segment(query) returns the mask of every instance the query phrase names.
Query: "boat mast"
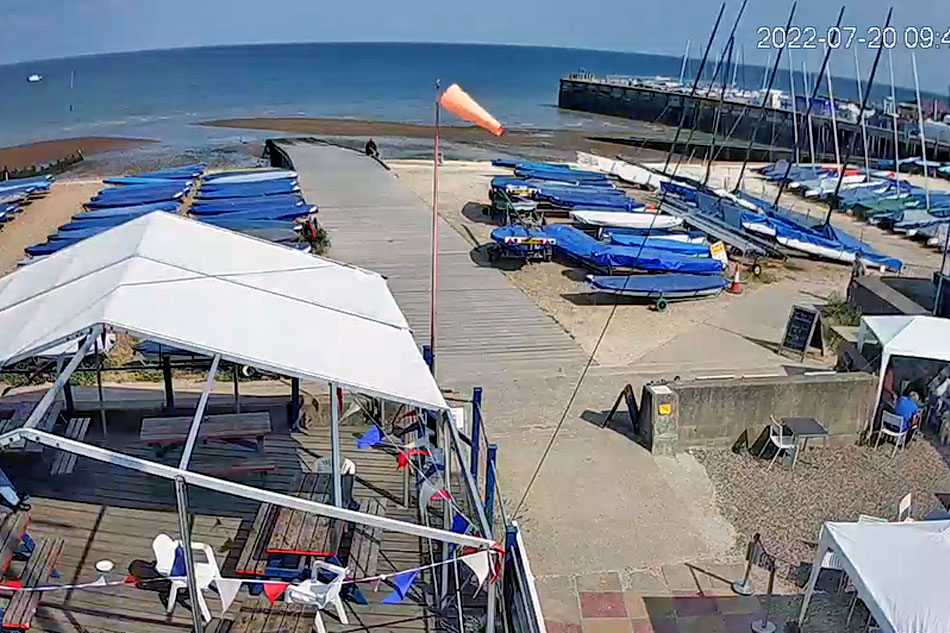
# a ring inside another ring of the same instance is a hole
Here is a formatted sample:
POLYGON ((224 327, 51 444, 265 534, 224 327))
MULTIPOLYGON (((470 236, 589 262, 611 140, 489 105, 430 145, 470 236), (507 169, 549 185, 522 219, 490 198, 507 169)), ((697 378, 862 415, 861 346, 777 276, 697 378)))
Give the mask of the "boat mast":
POLYGON ((695 97, 698 86, 710 51, 721 21, 722 16, 725 10, 726 4, 724 1, 721 5, 719 13, 708 41, 696 77, 693 82, 690 92, 687 99, 682 99, 683 106, 679 122, 667 155, 662 172, 666 175, 667 171, 685 122, 687 111, 687 101, 695 97))
POLYGON ((801 160, 800 154, 798 128, 797 111, 794 74, 791 50, 789 50, 788 60, 792 110, 793 118, 793 140, 795 151, 795 162, 800 164, 801 160))
POLYGON ((835 158, 840 173, 843 168, 841 162, 840 150, 838 138, 837 120, 836 113, 836 106, 834 98, 831 75, 830 60, 826 68, 826 74, 831 113, 835 158))
MULTIPOLYGON (((768 68, 772 66, 771 49, 768 54, 767 60, 767 64, 763 68, 763 76, 760 91, 764 92, 766 90, 766 86, 768 82, 768 68)), ((768 96, 767 95, 763 97, 763 104, 768 96)))
POLYGON ((75 71, 76 70, 72 69, 70 75, 70 82, 69 86, 70 92, 70 98, 69 111, 72 112, 73 110, 73 92, 75 75, 75 71))
POLYGON ((688 39, 686 44, 686 48, 684 53, 679 80, 680 87, 682 86, 685 78, 687 67, 689 55, 690 45, 690 40, 688 39))
MULTIPOLYGON (((777 71, 779 66, 784 48, 778 49, 774 64, 771 69, 762 102, 759 107, 758 115, 755 119, 743 162, 736 183, 735 191, 741 189, 743 176, 751 157, 752 150, 758 134, 759 127, 767 115, 766 108, 768 97, 772 89, 777 71)), ((787 33, 792 23, 797 6, 797 1, 792 3, 792 5, 785 27, 785 32, 787 33)))
POLYGON ((892 50, 888 49, 891 95, 893 107, 892 122, 894 141, 894 177, 895 185, 899 199, 900 193, 899 167, 900 163, 899 154, 898 113, 895 87, 892 50))
POLYGON ((807 124, 807 132, 809 140, 809 145, 812 166, 816 164, 815 155, 815 148, 813 128, 813 121, 811 113, 811 100, 808 94, 807 86, 809 82, 806 62, 802 61, 803 81, 803 91, 806 102, 806 111, 807 115, 802 123, 803 126, 807 124))
MULTIPOLYGON (((862 112, 867 109, 867 101, 872 91, 874 79, 878 68, 883 47, 878 47, 871 70, 860 108, 862 112)), ((829 201, 829 206, 825 221, 825 225, 830 224, 832 211, 836 208, 844 176, 844 169, 841 169, 835 189, 829 201)), ((848 152, 845 157, 844 163, 848 163, 854 152, 856 135, 852 135, 848 148, 848 152)), ((890 7, 887 16, 882 32, 886 32, 890 25, 894 7, 890 7)))
MULTIPOLYGON (((711 170, 715 149, 717 133, 720 124, 721 114, 724 104, 727 82, 728 64, 728 60, 722 70, 721 91, 720 89, 719 102, 715 114, 709 151, 707 155, 706 170, 703 185, 706 186, 711 175, 711 170)), ((734 44, 734 36, 731 36, 727 44, 727 48, 723 53, 723 57, 730 61, 732 57, 734 44)))
MULTIPOLYGON (((814 101, 820 89, 823 75, 831 53, 831 49, 826 47, 826 52, 812 91, 811 96, 808 100, 808 107, 802 122, 804 126, 806 120, 810 121, 811 112, 814 101)), ((787 185, 789 176, 792 166, 791 162, 787 161, 785 172, 780 182, 778 191, 773 204, 776 208, 787 185)), ((845 8, 841 6, 835 27, 840 28, 845 8)))
MULTIPOLYGON (((870 168, 868 146, 868 138, 865 118, 863 109, 859 113, 860 124, 862 133, 862 140, 866 175, 870 180, 870 168)), ((861 75, 857 50, 857 47, 853 47, 854 54, 857 88, 859 101, 863 102, 863 98, 861 80, 861 75)))
POLYGON ((921 154, 923 162, 926 206, 926 209, 929 215, 931 209, 931 205, 929 181, 929 172, 927 160, 926 143, 926 139, 924 127, 924 119, 920 93, 916 59, 916 55, 913 50, 911 54, 914 75, 916 96, 919 124, 919 134, 921 145, 921 154))

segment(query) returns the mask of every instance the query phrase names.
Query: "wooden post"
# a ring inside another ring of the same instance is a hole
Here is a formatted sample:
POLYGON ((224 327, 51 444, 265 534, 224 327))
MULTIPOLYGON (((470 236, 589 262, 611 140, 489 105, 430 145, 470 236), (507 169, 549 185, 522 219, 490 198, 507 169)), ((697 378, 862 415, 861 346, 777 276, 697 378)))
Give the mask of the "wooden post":
POLYGON ((162 355, 162 368, 165 393, 165 406, 168 411, 174 409, 174 395, 172 383, 172 377, 170 361, 170 357, 167 355, 162 355))
POLYGON ((482 422, 481 405, 483 392, 481 387, 476 387, 473 389, 472 406, 472 427, 470 452, 471 460, 470 471, 476 484, 478 479, 481 428, 482 422))
POLYGON ((235 413, 240 413, 241 411, 239 388, 239 380, 238 376, 239 368, 238 364, 233 364, 232 367, 234 406, 235 413))

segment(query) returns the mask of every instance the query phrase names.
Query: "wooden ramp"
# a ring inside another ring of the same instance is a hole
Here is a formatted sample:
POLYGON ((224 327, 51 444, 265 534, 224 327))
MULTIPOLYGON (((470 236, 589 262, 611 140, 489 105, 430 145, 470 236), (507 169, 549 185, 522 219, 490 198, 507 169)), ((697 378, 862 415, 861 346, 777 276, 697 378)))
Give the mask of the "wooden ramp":
MULTIPOLYGON (((291 142, 278 145, 291 158, 307 201, 318 206, 320 223, 329 233, 332 244, 329 257, 384 274, 420 345, 429 343, 429 310, 431 209, 378 162, 353 150, 320 143, 291 142)), ((439 219, 439 231, 437 376, 442 386, 465 387, 534 376, 540 379, 560 370, 574 374, 587 360, 579 346, 560 326, 495 269, 478 266, 471 257, 471 245, 443 219, 439 219)))

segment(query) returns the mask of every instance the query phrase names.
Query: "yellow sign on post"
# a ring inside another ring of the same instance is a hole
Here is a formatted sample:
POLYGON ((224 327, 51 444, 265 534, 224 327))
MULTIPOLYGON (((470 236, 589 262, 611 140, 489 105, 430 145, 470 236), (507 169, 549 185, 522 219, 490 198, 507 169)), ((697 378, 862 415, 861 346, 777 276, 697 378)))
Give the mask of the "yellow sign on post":
POLYGON ((672 403, 663 403, 658 405, 658 414, 666 416, 672 414, 672 403))
POLYGON ((711 257, 721 262, 724 267, 728 267, 729 261, 726 252, 725 244, 721 241, 717 241, 710 246, 710 253, 711 257))

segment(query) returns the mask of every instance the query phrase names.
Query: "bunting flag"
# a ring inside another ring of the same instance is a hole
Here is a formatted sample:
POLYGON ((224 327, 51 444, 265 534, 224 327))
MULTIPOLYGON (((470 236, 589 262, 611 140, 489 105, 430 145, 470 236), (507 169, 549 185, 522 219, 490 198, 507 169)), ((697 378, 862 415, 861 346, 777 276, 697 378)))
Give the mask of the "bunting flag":
POLYGON ((234 601, 242 586, 244 580, 238 579, 215 578, 215 583, 220 598, 222 610, 222 618, 226 614, 230 606, 234 601))
POLYGON ((408 572, 397 574, 393 577, 393 583, 396 589, 382 600, 382 604, 399 604, 408 594, 419 573, 419 569, 408 572))
POLYGON ((358 449, 366 449, 374 446, 380 443, 383 438, 383 433, 378 425, 375 425, 365 432, 362 436, 358 438, 356 445, 358 449))
POLYGON ((177 546, 175 551, 173 564, 169 574, 171 576, 184 576, 187 574, 183 548, 181 546, 177 546))
POLYGON ((462 515, 458 513, 454 513, 451 526, 451 531, 458 534, 464 534, 467 532, 469 525, 469 521, 462 515))
POLYGON ((273 605, 278 597, 286 590, 290 583, 279 583, 269 582, 267 583, 263 583, 263 590, 270 604, 273 605))
POLYGON ((429 456, 430 454, 427 449, 411 449, 407 451, 400 451, 397 457, 397 463, 398 469, 402 470, 408 465, 410 457, 417 456, 429 456))
POLYGON ((450 500, 451 498, 450 494, 445 490, 443 480, 441 475, 436 475, 426 479, 421 483, 419 491, 419 504, 420 510, 424 511, 431 502, 441 499, 450 500))
POLYGON ((463 557, 461 561, 472 570, 478 580, 478 582, 473 596, 478 594, 488 578, 491 571, 491 564, 488 550, 463 557))
POLYGON ((495 135, 500 137, 503 133, 503 129, 500 123, 470 96, 462 90, 458 84, 453 84, 438 98, 441 106, 465 120, 472 122, 495 135))

